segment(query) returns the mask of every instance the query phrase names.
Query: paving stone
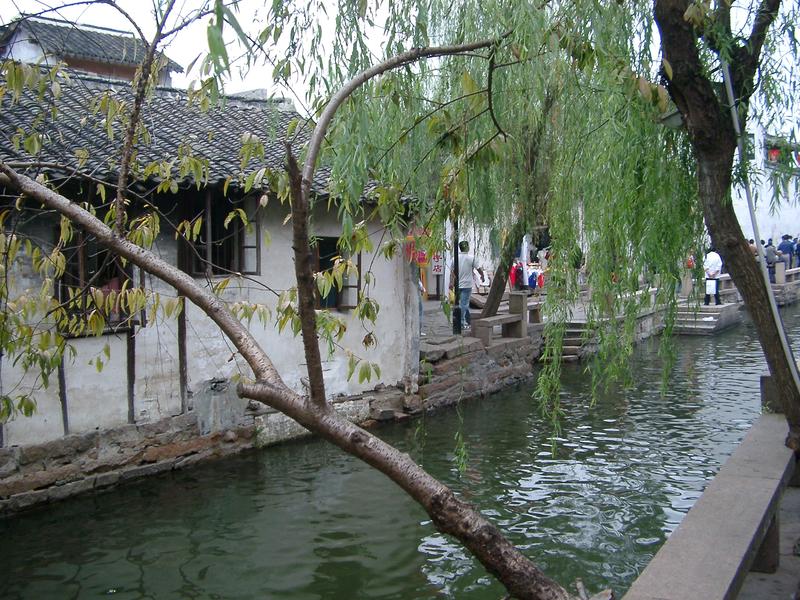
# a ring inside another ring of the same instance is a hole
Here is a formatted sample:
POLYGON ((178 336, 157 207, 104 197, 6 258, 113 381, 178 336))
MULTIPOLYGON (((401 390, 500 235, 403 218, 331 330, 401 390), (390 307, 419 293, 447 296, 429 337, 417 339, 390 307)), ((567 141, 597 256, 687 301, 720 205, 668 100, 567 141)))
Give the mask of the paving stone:
POLYGON ((99 489, 116 485, 120 481, 121 477, 121 473, 118 471, 111 471, 113 472, 103 473, 99 474, 94 477, 94 485, 95 489, 99 489))
POLYGON ((42 490, 22 493, 15 495, 8 499, 6 506, 9 512, 18 512, 27 508, 49 501, 51 491, 47 490, 42 490))
POLYGON ((77 481, 49 488, 50 493, 49 497, 50 501, 55 501, 79 494, 87 492, 93 489, 95 485, 94 478, 92 477, 87 477, 77 481))
POLYGON ((165 461, 133 467, 125 470, 120 473, 120 482, 161 473, 172 469, 174 464, 174 460, 165 460, 165 461))

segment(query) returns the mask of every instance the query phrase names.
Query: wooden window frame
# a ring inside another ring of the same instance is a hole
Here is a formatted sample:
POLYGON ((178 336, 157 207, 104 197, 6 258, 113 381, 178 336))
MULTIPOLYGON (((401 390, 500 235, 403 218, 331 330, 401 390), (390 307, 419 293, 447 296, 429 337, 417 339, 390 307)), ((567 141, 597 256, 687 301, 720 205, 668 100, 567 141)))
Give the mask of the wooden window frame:
MULTIPOLYGON (((56 281, 56 299, 65 305, 69 300, 68 288, 79 289, 86 300, 86 308, 65 307, 69 314, 78 315, 82 313, 88 316, 88 312, 95 309, 90 292, 91 288, 100 289, 105 293, 112 290, 120 291, 126 280, 132 283, 132 270, 130 265, 123 267, 119 258, 110 251, 99 244, 94 236, 85 233, 81 230, 75 230, 71 241, 62 249, 66 262, 64 274, 56 281), (98 265, 102 260, 102 267, 96 267, 94 274, 89 271, 90 254, 102 253, 103 257, 97 259, 98 265), (105 270, 110 268, 119 271, 116 276, 108 278, 97 278, 97 273, 101 268, 105 270), (115 279, 119 279, 116 285, 110 285, 115 279)), ((131 326, 139 324, 136 319, 129 320, 129 315, 120 304, 111 314, 106 314, 105 310, 101 309, 105 322, 104 334, 128 330, 131 326)), ((56 229, 55 240, 60 236, 60 229, 56 229)), ((65 330, 63 333, 69 337, 76 336, 65 330)), ((79 337, 92 334, 79 334, 79 337)))
POLYGON ((184 211, 184 219, 192 220, 202 213, 203 220, 198 240, 193 243, 182 237, 180 264, 183 270, 194 277, 223 277, 237 274, 257 276, 261 274, 260 211, 257 198, 250 196, 233 201, 227 198, 215 197, 209 189, 200 200, 194 198, 188 202, 184 211), (247 214, 249 223, 248 227, 253 227, 251 239, 253 243, 248 243, 249 232, 238 218, 232 220, 226 230, 224 221, 229 213, 237 208, 243 208, 248 213, 247 203, 252 203, 252 214, 247 214), (249 250, 254 253, 254 265, 250 268, 245 268, 245 258, 249 250), (223 261, 219 260, 220 255, 230 257, 223 261), (217 255, 215 259, 215 245, 217 255))
MULTIPOLYGON (((337 294, 335 306, 323 306, 321 297, 318 288, 315 291, 315 307, 318 309, 334 309, 338 311, 350 310, 356 308, 362 284, 362 274, 361 251, 355 257, 355 264, 357 271, 357 275, 355 283, 352 282, 353 277, 345 276, 341 290, 336 291, 337 294), (346 297, 355 297, 355 303, 351 302, 347 302, 346 297), (354 294, 351 290, 355 290, 354 294)), ((334 236, 317 236, 317 242, 313 245, 314 251, 313 259, 314 261, 314 271, 319 273, 321 269, 320 258, 320 247, 319 240, 333 240, 337 243, 339 238, 334 236)), ((352 260, 352 256, 348 257, 352 260)))

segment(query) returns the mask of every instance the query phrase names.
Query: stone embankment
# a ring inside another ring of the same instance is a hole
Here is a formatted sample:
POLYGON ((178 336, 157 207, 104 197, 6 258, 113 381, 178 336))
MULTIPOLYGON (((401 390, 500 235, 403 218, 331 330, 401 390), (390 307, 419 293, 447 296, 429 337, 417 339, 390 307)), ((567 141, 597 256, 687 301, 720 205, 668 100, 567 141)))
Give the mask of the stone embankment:
MULTIPOLYGON (((6 515, 78 494, 102 490, 141 477, 183 468, 205 460, 221 457, 307 435, 307 431, 291 419, 258 403, 239 399, 228 382, 209 381, 202 392, 195 394, 189 412, 150 423, 127 425, 111 429, 75 434, 44 443, 0 449, 0 514, 6 515)), ((404 419, 421 412, 488 394, 532 377, 534 362, 541 352, 541 328, 522 339, 501 339, 487 348, 476 338, 448 336, 422 345, 419 390, 407 394, 404 389, 380 387, 372 392, 334 399, 335 408, 353 421, 369 426, 381 421, 404 419)))

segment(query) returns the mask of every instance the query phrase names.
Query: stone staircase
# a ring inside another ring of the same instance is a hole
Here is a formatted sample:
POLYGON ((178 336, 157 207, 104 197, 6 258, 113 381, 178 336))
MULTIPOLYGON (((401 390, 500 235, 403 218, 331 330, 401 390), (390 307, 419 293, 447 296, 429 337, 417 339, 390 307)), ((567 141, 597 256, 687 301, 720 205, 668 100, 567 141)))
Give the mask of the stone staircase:
POLYGON ((738 324, 742 319, 738 304, 728 303, 720 305, 698 306, 691 304, 679 305, 674 326, 673 333, 677 335, 712 335, 729 327, 738 324))
POLYGON ((587 353, 585 348, 594 344, 592 338, 585 339, 586 324, 582 322, 571 322, 567 324, 564 334, 562 349, 562 362, 565 363, 577 362, 587 353))

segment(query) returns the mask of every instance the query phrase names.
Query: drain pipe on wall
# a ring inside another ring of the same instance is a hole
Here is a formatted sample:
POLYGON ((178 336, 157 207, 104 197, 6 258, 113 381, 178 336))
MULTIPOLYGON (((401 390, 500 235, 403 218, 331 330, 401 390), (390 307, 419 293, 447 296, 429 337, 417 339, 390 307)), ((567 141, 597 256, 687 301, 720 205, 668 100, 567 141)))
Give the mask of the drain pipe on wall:
MULTIPOLYGON (((793 353, 788 341, 769 278, 763 246, 757 241, 761 239, 758 227, 750 183, 747 174, 743 170, 743 180, 751 222, 756 243, 760 268, 769 300, 771 312, 779 334, 779 338, 786 358, 789 364, 795 386, 800 390, 800 376, 793 353)), ((727 61, 722 60, 722 72, 727 96, 729 103, 734 130, 737 137, 737 143, 740 160, 743 165, 746 159, 743 134, 740 123, 732 86, 730 71, 727 61)))

